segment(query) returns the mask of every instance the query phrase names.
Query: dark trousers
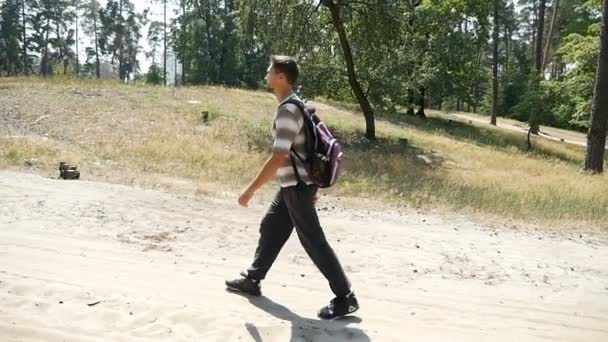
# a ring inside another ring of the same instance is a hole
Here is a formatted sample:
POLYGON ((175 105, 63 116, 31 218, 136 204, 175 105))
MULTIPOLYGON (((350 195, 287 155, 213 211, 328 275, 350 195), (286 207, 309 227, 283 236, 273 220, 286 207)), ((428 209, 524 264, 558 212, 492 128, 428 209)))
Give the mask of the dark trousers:
POLYGON ((328 243, 319 221, 314 204, 314 198, 318 186, 301 183, 296 186, 282 188, 276 195, 271 205, 261 223, 260 236, 253 263, 247 271, 250 278, 260 280, 264 279, 270 268, 295 227, 300 242, 311 259, 328 281, 331 288, 336 296, 344 296, 350 292, 350 284, 335 253, 328 243))

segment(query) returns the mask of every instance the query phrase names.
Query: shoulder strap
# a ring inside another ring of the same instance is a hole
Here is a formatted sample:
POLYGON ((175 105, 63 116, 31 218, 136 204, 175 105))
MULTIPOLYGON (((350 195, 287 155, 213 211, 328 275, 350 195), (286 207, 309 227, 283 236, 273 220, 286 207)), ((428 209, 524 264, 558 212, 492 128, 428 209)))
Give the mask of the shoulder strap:
MULTIPOLYGON (((307 137, 307 144, 309 144, 311 137, 313 142, 313 149, 316 149, 317 141, 316 133, 314 130, 314 124, 309 116, 306 111, 304 103, 301 101, 291 98, 281 104, 281 105, 290 104, 296 105, 301 112, 303 116, 303 123, 307 137)), ((290 157, 292 166, 298 183, 302 182, 301 178, 294 159, 293 158, 293 154, 303 163, 307 162, 294 150, 292 145, 290 152, 290 157)))
MULTIPOLYGON (((315 129, 315 124, 311 116, 309 115, 304 103, 300 100, 297 100, 291 97, 280 105, 288 104, 292 104, 297 106, 302 113, 304 121, 303 123, 306 131, 307 138, 309 139, 307 142, 309 145, 312 141, 312 151, 315 151, 317 147, 317 135, 315 129)), ((299 159, 303 161, 297 153, 296 154, 299 159)))

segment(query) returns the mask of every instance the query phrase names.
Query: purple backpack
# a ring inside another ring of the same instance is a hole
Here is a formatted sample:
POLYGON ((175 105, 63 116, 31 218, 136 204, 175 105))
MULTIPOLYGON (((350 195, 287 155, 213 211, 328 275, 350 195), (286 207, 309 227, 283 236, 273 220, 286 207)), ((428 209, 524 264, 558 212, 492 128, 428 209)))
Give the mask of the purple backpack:
MULTIPOLYGON (((296 157, 305 164, 308 173, 312 182, 322 188, 327 188, 335 184, 341 171, 341 165, 343 154, 341 146, 331 133, 327 127, 319 118, 316 114, 315 108, 306 106, 300 101, 294 99, 290 99, 284 103, 290 103, 296 105, 302 112, 304 116, 304 122, 306 133, 306 144, 307 156, 306 160, 300 157, 295 150, 291 150, 296 157)), ((300 177, 292 156, 291 158, 292 164, 298 181, 300 181, 300 177)))

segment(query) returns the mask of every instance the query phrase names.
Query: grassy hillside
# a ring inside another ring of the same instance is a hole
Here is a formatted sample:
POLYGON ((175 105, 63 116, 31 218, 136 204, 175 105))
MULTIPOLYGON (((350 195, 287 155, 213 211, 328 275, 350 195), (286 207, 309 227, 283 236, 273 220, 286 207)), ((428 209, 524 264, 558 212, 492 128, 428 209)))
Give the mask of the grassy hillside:
MULTIPOLYGON (((270 137, 270 120, 276 102, 269 93, 209 87, 166 88, 56 79, 46 80, 31 78, 2 78, 0 82, 0 168, 34 169, 43 174, 52 173, 60 160, 77 163, 87 178, 171 188, 195 184, 199 193, 236 192, 253 177, 269 153, 270 137), (205 124, 201 118, 201 110, 210 112, 210 120, 205 124)), ((384 116, 377 121, 378 142, 370 143, 363 139, 364 121, 360 114, 317 102, 318 112, 340 138, 346 151, 345 172, 338 185, 327 193, 352 197, 379 198, 392 205, 478 213, 544 223, 588 222, 604 228, 608 223, 608 176, 589 176, 580 171, 584 154, 584 148, 553 141, 534 140, 535 150, 527 153, 523 134, 461 122, 448 115, 434 112, 428 120, 399 116, 384 116)))

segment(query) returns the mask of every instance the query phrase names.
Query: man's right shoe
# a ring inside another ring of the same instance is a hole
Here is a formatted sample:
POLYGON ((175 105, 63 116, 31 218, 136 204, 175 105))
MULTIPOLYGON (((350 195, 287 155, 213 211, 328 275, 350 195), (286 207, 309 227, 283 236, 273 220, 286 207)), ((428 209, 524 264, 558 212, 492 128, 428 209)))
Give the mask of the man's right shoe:
POLYGON ((359 309, 359 305, 355 294, 352 292, 347 295, 342 297, 337 297, 330 301, 330 303, 319 311, 318 316, 319 318, 328 320, 337 318, 342 317, 355 312, 359 309))
POLYGON ((253 296, 261 296, 261 288, 260 281, 249 278, 243 271, 240 277, 233 280, 229 280, 225 281, 228 290, 235 292, 247 294, 253 296))

